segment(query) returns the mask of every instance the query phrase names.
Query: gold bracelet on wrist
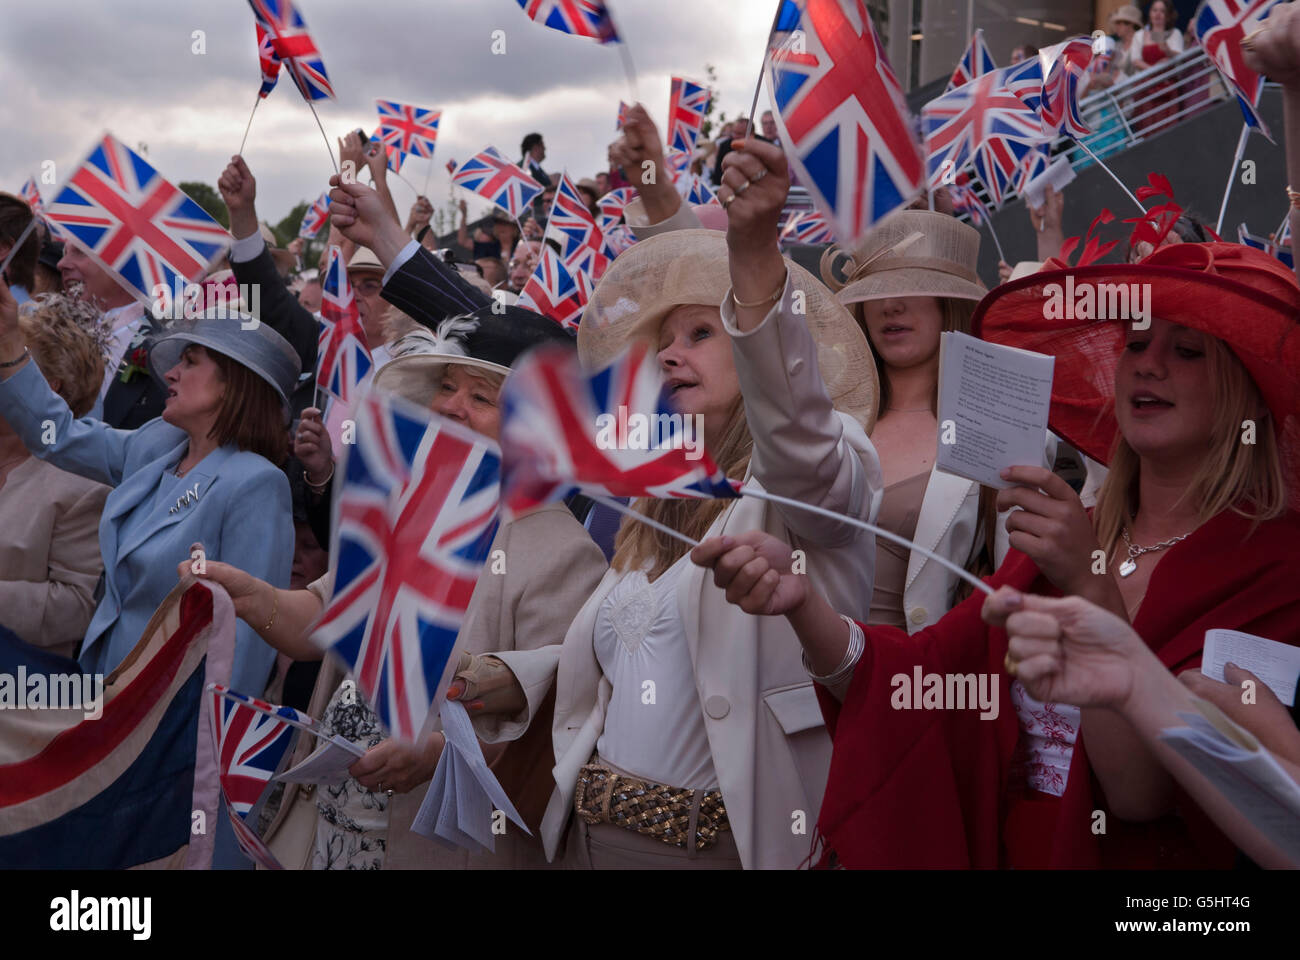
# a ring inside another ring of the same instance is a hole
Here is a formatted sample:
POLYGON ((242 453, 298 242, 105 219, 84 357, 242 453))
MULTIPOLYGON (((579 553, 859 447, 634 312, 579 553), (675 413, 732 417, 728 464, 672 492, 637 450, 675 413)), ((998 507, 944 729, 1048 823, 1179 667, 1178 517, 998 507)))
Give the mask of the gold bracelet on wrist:
POLYGON ((755 302, 742 302, 735 295, 734 286, 731 295, 734 305, 738 307, 749 308, 757 308, 773 302, 779 299, 784 291, 788 281, 788 267, 781 283, 773 293, 767 297, 755 302))
POLYGON ((264 634, 270 630, 275 620, 278 610, 278 590, 272 586, 273 604, 273 608, 269 619, 261 632, 264 634))
POLYGON ((326 478, 318 484, 311 480, 306 469, 304 467, 303 476, 305 485, 315 493, 321 493, 333 478, 335 467, 331 461, 330 471, 326 478))

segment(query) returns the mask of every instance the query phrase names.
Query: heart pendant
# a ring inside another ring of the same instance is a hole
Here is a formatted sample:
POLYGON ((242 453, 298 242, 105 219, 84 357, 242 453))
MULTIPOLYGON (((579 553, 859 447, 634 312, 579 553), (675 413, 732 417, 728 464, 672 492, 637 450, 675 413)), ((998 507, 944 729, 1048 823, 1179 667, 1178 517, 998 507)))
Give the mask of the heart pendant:
POLYGON ((1136 562, 1131 558, 1123 561, 1118 568, 1120 576, 1126 578, 1133 574, 1137 568, 1136 562))

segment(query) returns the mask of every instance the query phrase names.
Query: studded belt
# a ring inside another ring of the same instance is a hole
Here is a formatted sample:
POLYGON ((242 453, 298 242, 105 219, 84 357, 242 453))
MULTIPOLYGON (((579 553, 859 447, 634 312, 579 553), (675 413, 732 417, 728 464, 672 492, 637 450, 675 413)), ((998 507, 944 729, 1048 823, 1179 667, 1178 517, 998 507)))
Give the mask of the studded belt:
POLYGON ((719 833, 730 828, 721 792, 716 789, 704 791, 660 785, 615 772, 595 758, 580 769, 575 796, 575 812, 588 824, 609 823, 657 839, 667 844, 685 848, 691 832, 692 816, 696 819, 694 845, 698 851, 715 845, 719 833))

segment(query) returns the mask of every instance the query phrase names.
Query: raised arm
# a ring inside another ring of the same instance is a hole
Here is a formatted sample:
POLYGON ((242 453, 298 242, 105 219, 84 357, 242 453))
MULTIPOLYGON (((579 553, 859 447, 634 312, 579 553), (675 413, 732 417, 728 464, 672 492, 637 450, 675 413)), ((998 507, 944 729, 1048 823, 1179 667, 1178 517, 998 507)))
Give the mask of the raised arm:
MULTIPOLYGON (((816 344, 805 319, 803 306, 814 296, 814 290, 800 290, 779 249, 777 225, 790 183, 782 149, 759 140, 737 141, 727 160, 719 198, 727 208, 732 290, 722 304, 722 318, 729 333, 753 445, 752 466, 754 476, 768 492, 864 519, 871 517, 883 485, 878 459, 864 432, 855 427, 854 444, 846 434, 850 422, 835 411, 820 374, 816 344)), ((778 507, 785 524, 795 535, 823 546, 840 546, 854 541, 862 532, 857 527, 792 508, 778 507)))

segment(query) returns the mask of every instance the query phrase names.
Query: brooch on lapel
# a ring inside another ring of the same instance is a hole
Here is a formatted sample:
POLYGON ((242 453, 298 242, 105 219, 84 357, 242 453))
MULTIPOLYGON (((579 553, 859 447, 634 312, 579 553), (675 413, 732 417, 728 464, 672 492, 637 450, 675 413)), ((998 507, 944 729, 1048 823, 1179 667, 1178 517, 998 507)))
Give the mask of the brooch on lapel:
POLYGON ((170 509, 169 514, 176 514, 180 509, 198 500, 199 498, 199 484, 195 483, 193 487, 185 492, 183 496, 178 499, 176 504, 170 509))

